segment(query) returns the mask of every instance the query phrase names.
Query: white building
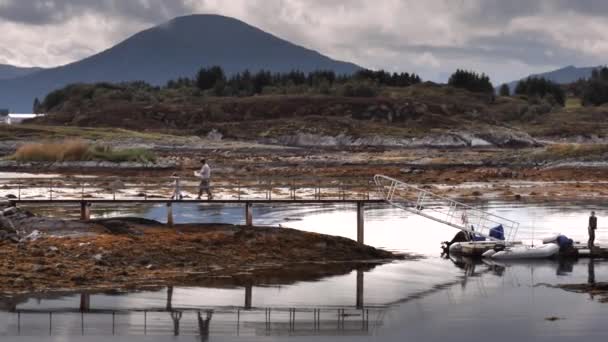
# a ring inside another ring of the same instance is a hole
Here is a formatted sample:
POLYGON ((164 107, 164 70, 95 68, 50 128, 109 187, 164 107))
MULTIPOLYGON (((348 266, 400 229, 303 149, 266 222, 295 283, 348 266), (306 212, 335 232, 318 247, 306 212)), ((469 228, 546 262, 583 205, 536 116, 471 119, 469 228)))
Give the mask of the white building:
POLYGON ((23 113, 9 113, 6 119, 6 123, 10 125, 19 124, 24 120, 29 119, 35 118, 39 116, 44 116, 44 114, 23 113))

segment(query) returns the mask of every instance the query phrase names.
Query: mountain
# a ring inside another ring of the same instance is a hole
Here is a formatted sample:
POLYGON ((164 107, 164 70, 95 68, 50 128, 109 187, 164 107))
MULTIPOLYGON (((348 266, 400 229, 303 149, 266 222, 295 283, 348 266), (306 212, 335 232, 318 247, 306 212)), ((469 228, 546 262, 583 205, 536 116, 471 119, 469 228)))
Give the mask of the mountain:
POLYGON ((20 77, 37 72, 43 69, 40 68, 32 67, 33 68, 19 67, 10 65, 0 64, 0 80, 6 79, 10 79, 20 77))
POLYGON ((178 18, 138 33, 113 47, 102 52, 77 62, 9 80, 0 80, 0 107, 7 107, 15 111, 31 110, 34 97, 43 98, 48 92, 71 83, 112 82, 142 80, 157 85, 165 84, 169 79, 186 76, 191 77, 202 67, 220 64, 228 74, 239 72, 248 69, 252 71, 263 69, 275 72, 297 69, 305 72, 318 69, 333 70, 337 73, 344 74, 352 73, 360 68, 354 64, 335 60, 316 52, 286 41, 236 19, 217 15, 192 15, 178 18))
MULTIPOLYGON (((539 77, 547 79, 560 84, 566 84, 574 82, 580 79, 585 79, 590 77, 593 70, 600 66, 592 67, 576 67, 571 65, 569 66, 548 72, 537 74, 533 74, 523 79, 530 77, 539 77)), ((519 80, 508 83, 510 89, 513 92, 517 85, 519 80)))

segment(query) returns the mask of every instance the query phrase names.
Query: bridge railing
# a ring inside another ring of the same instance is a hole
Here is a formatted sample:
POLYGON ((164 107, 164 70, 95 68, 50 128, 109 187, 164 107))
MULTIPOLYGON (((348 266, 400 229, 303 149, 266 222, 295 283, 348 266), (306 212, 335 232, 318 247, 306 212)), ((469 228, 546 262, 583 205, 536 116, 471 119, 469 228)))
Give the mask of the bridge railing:
POLYGON ((374 181, 382 198, 394 206, 414 213, 458 229, 490 239, 494 239, 490 232, 498 226, 502 226, 505 240, 514 241, 519 227, 519 223, 497 215, 432 192, 383 175, 375 175, 374 181))
MULTIPOLYGON (((0 178, 0 198, 10 198, 20 200, 70 200, 79 199, 84 200, 101 199, 114 200, 137 199, 170 199, 174 193, 175 187, 174 179, 167 178, 161 179, 156 178, 152 179, 137 177, 124 178, 114 177, 48 177, 44 178, 0 178)), ((295 178, 257 178, 255 179, 226 179, 212 180, 211 187, 214 199, 231 200, 366 200, 379 199, 373 181, 333 180, 324 180, 312 178, 301 179, 295 178)), ((193 199, 198 196, 200 179, 192 178, 180 178, 180 193, 187 199, 193 199)), ((206 198, 205 192, 202 198, 206 198)))

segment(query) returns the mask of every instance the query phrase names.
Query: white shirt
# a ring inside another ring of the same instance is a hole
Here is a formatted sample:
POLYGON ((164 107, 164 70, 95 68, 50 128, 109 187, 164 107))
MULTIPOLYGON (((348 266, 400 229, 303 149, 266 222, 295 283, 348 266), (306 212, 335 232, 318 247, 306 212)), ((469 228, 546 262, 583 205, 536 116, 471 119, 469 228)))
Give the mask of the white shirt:
POLYGON ((200 178, 204 180, 206 180, 210 179, 211 173, 211 172, 210 168, 208 164, 204 164, 201 169, 200 172, 200 178))

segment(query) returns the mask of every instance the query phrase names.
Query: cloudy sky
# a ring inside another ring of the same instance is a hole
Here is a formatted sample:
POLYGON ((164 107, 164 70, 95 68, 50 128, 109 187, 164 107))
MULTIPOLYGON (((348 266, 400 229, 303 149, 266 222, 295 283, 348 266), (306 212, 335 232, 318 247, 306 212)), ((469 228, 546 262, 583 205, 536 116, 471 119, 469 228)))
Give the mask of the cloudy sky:
POLYGON ((103 50, 139 31, 177 16, 195 13, 216 13, 234 17, 298 44, 317 50, 334 58, 351 61, 365 67, 401 71, 415 71, 428 80, 445 80, 454 69, 461 67, 488 73, 495 84, 520 78, 531 73, 546 71, 568 65, 586 66, 605 64, 608 53, 608 0, 424 0, 181 0, 0 0, 0 64, 49 67, 71 62, 103 50))

